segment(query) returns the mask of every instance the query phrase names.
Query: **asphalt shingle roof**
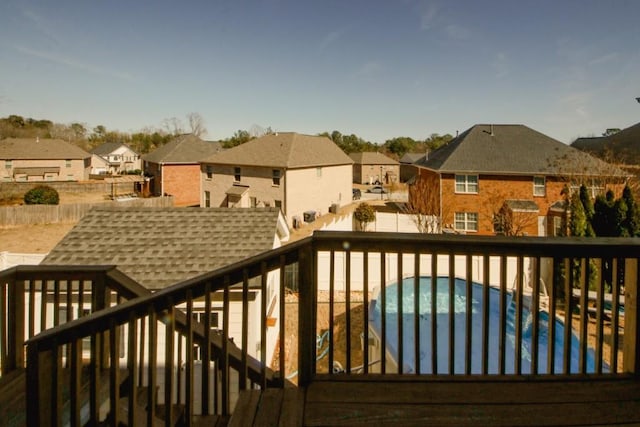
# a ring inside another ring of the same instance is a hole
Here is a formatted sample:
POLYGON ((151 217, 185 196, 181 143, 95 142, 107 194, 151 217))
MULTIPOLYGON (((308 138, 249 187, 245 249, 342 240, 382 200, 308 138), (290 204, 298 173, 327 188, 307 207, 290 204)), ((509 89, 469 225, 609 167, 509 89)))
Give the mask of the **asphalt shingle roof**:
POLYGON ((412 164, 416 162, 422 158, 425 157, 425 153, 407 153, 400 159, 400 163, 405 164, 412 164))
POLYGON ((156 290, 219 268, 273 248, 280 212, 279 208, 248 208, 244 209, 216 208, 95 208, 85 215, 82 219, 43 260, 42 265, 116 265, 121 271, 151 290, 156 290))
POLYGON ((92 154, 96 154, 102 156, 109 155, 122 146, 127 148, 132 151, 134 151, 125 144, 117 142, 106 142, 94 148, 90 151, 92 154))
POLYGON ((612 135, 605 137, 579 138, 571 144, 572 147, 601 156, 605 154, 608 150, 614 158, 613 160, 623 162, 627 164, 640 164, 640 122, 612 135))
POLYGON ((305 135, 289 132, 266 135, 250 141, 206 158, 202 163, 247 166, 252 166, 290 168, 301 168, 353 164, 352 160, 332 141, 326 137, 305 135))
POLYGON ((349 156, 356 164, 367 165, 398 165, 399 163, 395 160, 381 153, 377 152, 357 152, 353 153, 350 153, 349 156))
POLYGON ((426 158, 415 164, 444 173, 468 172, 489 174, 566 175, 585 175, 606 173, 616 176, 624 176, 624 172, 594 157, 523 125, 476 125, 462 133, 448 144, 430 153, 426 158))
POLYGON ((191 164, 199 163, 205 158, 213 154, 222 150, 222 145, 218 142, 204 141, 196 136, 190 134, 180 136, 153 151, 143 156, 143 160, 154 163, 191 164))
POLYGON ((15 138, 0 139, 0 159, 21 160, 58 160, 62 159, 67 160, 91 158, 91 154, 74 145, 62 140, 56 139, 15 138))

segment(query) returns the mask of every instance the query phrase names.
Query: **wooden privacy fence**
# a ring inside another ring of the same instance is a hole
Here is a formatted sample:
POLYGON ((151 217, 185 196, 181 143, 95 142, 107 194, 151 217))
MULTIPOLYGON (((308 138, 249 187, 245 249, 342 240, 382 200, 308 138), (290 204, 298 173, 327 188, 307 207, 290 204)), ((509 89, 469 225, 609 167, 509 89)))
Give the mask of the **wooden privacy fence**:
POLYGON ((10 206, 0 207, 0 227, 5 226, 32 225, 58 223, 71 223, 79 221, 89 210, 96 206, 105 207, 121 206, 146 207, 173 207, 173 196, 164 196, 166 197, 142 198, 137 198, 124 201, 108 201, 97 203, 83 203, 52 205, 32 205, 10 206))

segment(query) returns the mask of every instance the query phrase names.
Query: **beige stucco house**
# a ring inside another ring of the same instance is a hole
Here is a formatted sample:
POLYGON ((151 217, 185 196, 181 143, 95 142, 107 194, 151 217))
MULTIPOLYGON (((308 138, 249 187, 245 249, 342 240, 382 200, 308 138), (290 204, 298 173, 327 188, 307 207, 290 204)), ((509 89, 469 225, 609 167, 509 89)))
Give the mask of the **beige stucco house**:
POLYGON ((215 154, 201 162, 202 207, 240 207, 275 206, 281 209, 290 227, 305 219, 305 213, 315 212, 314 216, 321 215, 350 203, 352 199, 352 160, 334 143, 326 137, 304 135, 296 133, 274 133, 253 140, 228 150, 215 154))
POLYGON ((0 141, 0 181, 25 182, 56 181, 88 181, 91 163, 91 154, 74 145, 57 139, 21 138, 7 138, 0 141))

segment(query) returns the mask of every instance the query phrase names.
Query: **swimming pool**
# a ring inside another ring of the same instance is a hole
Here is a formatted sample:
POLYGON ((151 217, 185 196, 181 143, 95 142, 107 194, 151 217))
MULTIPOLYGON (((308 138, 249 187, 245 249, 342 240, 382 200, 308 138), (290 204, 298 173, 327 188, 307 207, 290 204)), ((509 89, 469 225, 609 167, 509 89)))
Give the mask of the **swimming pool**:
MULTIPOLYGON (((436 285, 437 365, 437 374, 449 373, 449 277, 438 277, 436 285)), ((402 290, 403 359, 399 364, 407 374, 415 371, 414 277, 403 279, 402 290)), ((431 325, 431 278, 423 275, 419 281, 420 373, 432 374, 431 325)), ((466 281, 455 277, 454 308, 454 374, 465 374, 466 315, 467 305, 466 281)), ((473 282, 471 294, 471 373, 482 374, 482 335, 483 285, 473 282)), ((488 342, 488 373, 499 374, 500 302, 500 290, 495 288, 489 288, 488 342)), ((387 286, 385 294, 386 318, 386 348, 393 359, 398 363, 398 287, 396 283, 387 286)), ((505 357, 505 374, 515 373, 515 303, 509 294, 506 299, 507 305, 505 357)), ((522 308, 522 318, 521 373, 526 374, 531 373, 533 317, 527 307, 522 308)), ((547 373, 549 317, 547 312, 539 312, 538 373, 547 373)), ((564 322, 555 320, 554 373, 563 373, 564 322)), ((376 336, 381 337, 381 294, 377 291, 371 303, 369 324, 376 336)), ((572 331, 571 338, 571 351, 570 372, 575 373, 579 371, 579 354, 580 342, 578 336, 572 331)), ((586 362, 587 372, 595 372, 595 357, 593 349, 588 348, 586 362)), ((603 370, 609 369, 604 365, 603 370)))

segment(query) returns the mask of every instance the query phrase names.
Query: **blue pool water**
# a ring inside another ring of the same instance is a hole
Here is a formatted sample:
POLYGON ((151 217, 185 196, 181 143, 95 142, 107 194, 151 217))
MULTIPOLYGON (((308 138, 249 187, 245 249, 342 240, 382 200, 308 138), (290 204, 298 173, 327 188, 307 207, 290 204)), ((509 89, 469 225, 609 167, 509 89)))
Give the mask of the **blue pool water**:
MULTIPOLYGON (((449 277, 438 277, 437 282, 436 306, 437 344, 437 373, 449 373, 449 277)), ((402 283, 403 360, 401 364, 404 372, 415 372, 414 278, 405 278, 402 283)), ((425 276, 419 280, 420 352, 420 372, 426 374, 432 373, 431 326, 431 277, 425 276)), ((465 370, 466 314, 467 306, 466 281, 455 278, 454 304, 455 318, 454 372, 463 374, 465 370)), ((481 284, 473 283, 471 295, 472 318, 471 325, 471 373, 482 373, 482 308, 483 288, 481 284)), ((495 288, 489 288, 489 334, 488 367, 489 373, 495 374, 499 373, 499 339, 500 291, 495 288)), ((398 336, 398 284, 392 284, 386 287, 385 297, 386 313, 386 338, 387 348, 397 361, 398 336)), ((507 295, 507 307, 505 357, 505 373, 515 373, 515 303, 511 301, 511 296, 507 295)), ((522 318, 521 373, 531 373, 532 329, 532 316, 527 308, 523 307, 522 318)), ((540 312, 538 326, 539 337, 538 344, 538 373, 547 373, 549 317, 548 312, 540 312)), ((564 323, 556 319, 555 326, 554 372, 561 373, 563 367, 564 323)), ((376 300, 372 300, 370 323, 380 337, 381 316, 380 294, 376 300)), ((575 373, 579 371, 579 339, 572 331, 570 372, 575 373)), ((592 349, 588 349, 586 361, 587 372, 595 372, 595 357, 592 349)))

